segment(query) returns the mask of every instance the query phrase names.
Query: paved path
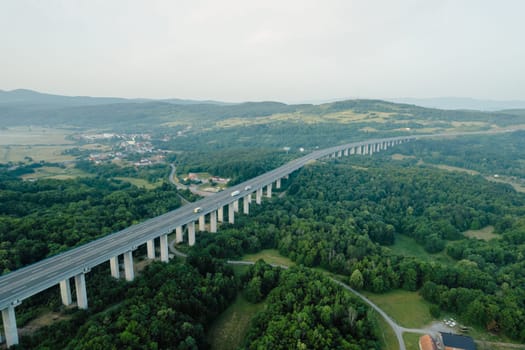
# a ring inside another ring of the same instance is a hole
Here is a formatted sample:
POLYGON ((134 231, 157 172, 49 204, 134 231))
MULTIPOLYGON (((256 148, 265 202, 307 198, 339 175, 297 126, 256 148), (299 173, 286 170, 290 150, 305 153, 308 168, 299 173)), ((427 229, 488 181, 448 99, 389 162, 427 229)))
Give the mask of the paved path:
MULTIPOLYGON (((441 326, 436 327, 437 322, 429 327, 423 329, 411 328, 406 328, 398 324, 379 307, 365 296, 346 284, 332 277, 328 277, 334 282, 359 297, 381 315, 393 330, 397 338, 400 350, 406 350, 406 346, 403 337, 403 333, 433 334, 436 338, 439 331, 451 332, 454 330, 449 328, 447 329, 441 326)), ((502 346, 512 348, 525 350, 525 345, 512 343, 493 342, 483 341, 475 341, 479 344, 487 346, 502 346)), ((175 240, 172 240, 169 245, 170 251, 176 256, 186 258, 187 254, 181 252, 175 248, 175 240)), ((227 264, 240 265, 253 265, 256 263, 251 261, 231 260, 227 260, 227 264)), ((287 265, 269 264, 274 267, 279 267, 284 269, 288 269, 287 265)))

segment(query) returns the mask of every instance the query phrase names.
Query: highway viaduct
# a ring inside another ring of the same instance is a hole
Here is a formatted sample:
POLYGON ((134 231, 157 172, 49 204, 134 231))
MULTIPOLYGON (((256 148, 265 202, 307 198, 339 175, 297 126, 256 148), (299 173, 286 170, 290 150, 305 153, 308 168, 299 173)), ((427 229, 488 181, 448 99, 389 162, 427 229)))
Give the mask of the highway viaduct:
POLYGON ((0 277, 0 307, 7 346, 18 344, 18 333, 16 323, 15 307, 21 304, 23 300, 55 285, 59 285, 62 303, 67 306, 74 303, 70 285, 73 280, 75 287, 77 308, 88 309, 88 300, 86 290, 85 275, 95 266, 109 262, 111 274, 114 278, 120 278, 120 262, 123 261, 124 278, 131 282, 134 278, 133 257, 132 252, 146 243, 148 259, 155 259, 155 241, 160 239, 160 261, 168 262, 168 235, 175 231, 176 243, 183 242, 183 233, 187 231, 188 245, 193 246, 196 240, 196 228, 201 231, 217 232, 218 223, 224 222, 226 210, 228 223, 233 224, 241 199, 243 213, 247 215, 254 196, 256 204, 261 204, 263 196, 271 198, 273 186, 279 190, 281 181, 310 161, 323 158, 334 158, 353 155, 370 155, 398 144, 422 138, 441 136, 457 136, 461 134, 436 134, 432 135, 405 136, 370 140, 346 144, 312 152, 273 170, 213 195, 96 240, 43 260, 0 277))

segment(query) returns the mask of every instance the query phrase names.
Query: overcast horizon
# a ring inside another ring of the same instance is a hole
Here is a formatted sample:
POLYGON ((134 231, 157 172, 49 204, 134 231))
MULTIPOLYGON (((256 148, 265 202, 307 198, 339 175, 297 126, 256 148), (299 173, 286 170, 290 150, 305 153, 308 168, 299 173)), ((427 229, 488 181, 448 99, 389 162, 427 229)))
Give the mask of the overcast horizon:
POLYGON ((1 73, 0 90, 11 90, 21 88, 62 95, 138 98, 173 98, 235 102, 270 100, 292 103, 357 98, 375 98, 379 99, 453 97, 495 100, 525 100, 525 48, 521 43, 525 25, 521 18, 525 4, 520 1, 409 1, 271 1, 245 3, 241 1, 91 1, 87 2, 18 0, 0 2, 0 59, 1 73))

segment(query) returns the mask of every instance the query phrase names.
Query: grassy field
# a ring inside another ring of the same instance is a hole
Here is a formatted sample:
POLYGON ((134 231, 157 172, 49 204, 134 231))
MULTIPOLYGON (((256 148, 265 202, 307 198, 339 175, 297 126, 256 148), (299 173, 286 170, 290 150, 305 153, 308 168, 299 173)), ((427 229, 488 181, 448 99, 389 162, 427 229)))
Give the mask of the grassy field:
POLYGON ((486 179, 493 182, 504 183, 511 185, 517 192, 525 193, 525 185, 523 181, 519 182, 515 181, 510 178, 503 176, 496 178, 492 176, 487 176, 486 179))
POLYGON ((440 164, 437 165, 433 164, 429 164, 431 165, 438 168, 443 170, 459 172, 463 172, 467 173, 471 175, 477 175, 480 173, 479 172, 465 168, 458 167, 440 164))
POLYGON ((494 239, 500 238, 500 236, 499 235, 494 233, 494 227, 492 226, 487 226, 483 228, 478 230, 469 230, 464 232, 463 234, 468 237, 471 238, 475 238, 487 241, 494 239))
POLYGON ((128 182, 140 188, 151 189, 157 188, 158 187, 162 185, 163 181, 161 180, 157 181, 156 183, 152 183, 144 179, 127 177, 115 177, 115 179, 123 181, 128 182))
POLYGON ((58 312, 54 312, 47 308, 43 308, 40 313, 40 315, 30 321, 24 326, 19 328, 18 331, 19 336, 24 336, 31 335, 37 330, 43 327, 48 326, 56 322, 71 319, 72 316, 70 315, 58 312))
POLYGON ((48 178, 49 179, 58 179, 62 180, 75 178, 78 177, 88 177, 93 175, 82 171, 71 165, 64 168, 58 167, 49 167, 47 166, 35 169, 35 173, 22 175, 23 180, 48 178))
POLYGON ((74 158, 70 156, 62 155, 63 151, 71 147, 73 141, 67 140, 66 136, 72 133, 70 130, 62 129, 55 129, 25 126, 15 127, 0 130, 0 162, 15 162, 24 161, 25 157, 30 157, 35 161, 39 161, 43 160, 51 162, 56 162, 70 160, 74 158))
POLYGON ((278 250, 274 249, 266 249, 254 254, 249 254, 244 256, 242 260, 247 261, 252 261, 254 262, 262 258, 266 263, 273 264, 289 266, 295 265, 295 263, 288 258, 283 256, 279 254, 278 250))
POLYGON ((525 349, 525 345, 521 344, 507 344, 507 345, 499 343, 489 342, 488 343, 481 341, 475 341, 477 346, 477 350, 508 350, 525 349))
POLYGON ((419 339, 421 336, 421 334, 413 333, 404 333, 403 336, 407 350, 418 350, 419 348, 419 339))
POLYGON ((0 145, 0 162, 2 163, 26 161, 26 157, 30 157, 36 162, 40 161, 55 162, 61 162, 70 160, 74 160, 74 157, 67 155, 63 155, 62 152, 72 147, 65 145, 0 145))
POLYGON ((24 126, 18 127, 11 127, 7 129, 0 129, 0 145, 32 145, 55 144, 72 144, 73 142, 69 140, 66 140, 66 136, 72 133, 70 130, 62 129, 55 129, 38 127, 24 126))
POLYGON ((382 294, 376 294, 368 292, 362 293, 375 303, 402 326, 409 328, 420 328, 432 322, 433 320, 429 313, 429 303, 424 300, 417 292, 412 292, 401 290, 396 290, 382 294))
POLYGON ((396 160, 413 159, 417 157, 413 156, 409 156, 397 153, 396 154, 392 154, 391 158, 392 160, 396 160))
MULTIPOLYGON (((476 342, 487 342, 492 344, 486 344, 477 348, 479 349, 512 349, 510 348, 518 349, 517 344, 507 337, 503 335, 487 332, 483 327, 473 326, 469 328, 469 332, 465 335, 471 336, 476 342), (497 343, 498 345, 494 344, 497 343)), ((520 344, 522 345, 521 349, 525 349, 525 344, 520 344)))
POLYGON ((249 329, 250 323, 255 314, 265 308, 265 303, 263 302, 256 304, 249 303, 240 292, 233 304, 228 307, 215 321, 212 325, 207 335, 209 341, 211 345, 211 349, 218 350, 225 350, 236 349, 241 346, 244 340, 246 333, 249 329))
POLYGON ((378 313, 374 311, 374 315, 376 316, 378 322, 380 333, 380 338, 382 345, 382 350, 398 350, 399 348, 398 342, 396 336, 394 332, 387 322, 378 313))
POLYGON ((247 118, 239 117, 234 117, 218 121, 215 125, 220 128, 239 127, 254 125, 268 124, 276 122, 299 122, 309 124, 330 123, 339 124, 362 123, 394 123, 400 126, 398 130, 406 130, 402 126, 407 124, 416 122, 427 127, 417 129, 417 132, 421 133, 425 132, 444 131, 478 130, 489 125, 485 122, 468 122, 452 121, 439 128, 432 127, 435 123, 435 121, 420 119, 411 114, 404 113, 405 118, 400 118, 399 113, 390 112, 370 111, 366 113, 349 110, 341 111, 323 114, 310 114, 302 112, 283 113, 279 113, 268 116, 247 118))
POLYGON ((444 253, 429 254, 429 253, 425 251, 423 247, 410 237, 403 235, 399 234, 395 236, 395 245, 388 247, 396 254, 406 256, 413 256, 425 261, 437 261, 446 264, 453 264, 456 262, 444 253))

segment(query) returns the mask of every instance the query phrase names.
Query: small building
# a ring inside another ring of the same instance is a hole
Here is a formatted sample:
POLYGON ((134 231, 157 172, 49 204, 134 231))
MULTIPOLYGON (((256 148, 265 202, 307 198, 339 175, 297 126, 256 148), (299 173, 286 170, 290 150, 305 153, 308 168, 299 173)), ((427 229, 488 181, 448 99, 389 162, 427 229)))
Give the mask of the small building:
POLYGON ((226 184, 231 180, 228 178, 223 178, 216 176, 212 176, 211 179, 214 182, 220 184, 226 184))
POLYGON ((441 337, 443 346, 445 350, 476 350, 476 346, 472 338, 468 336, 449 333, 440 332, 441 337))
POLYGON ((188 177, 187 178, 191 181, 198 181, 200 180, 198 174, 194 173, 190 173, 192 172, 188 173, 188 177))
POLYGON ((419 338, 419 350, 437 350, 436 344, 435 343, 431 336, 427 334, 424 335, 419 338))

